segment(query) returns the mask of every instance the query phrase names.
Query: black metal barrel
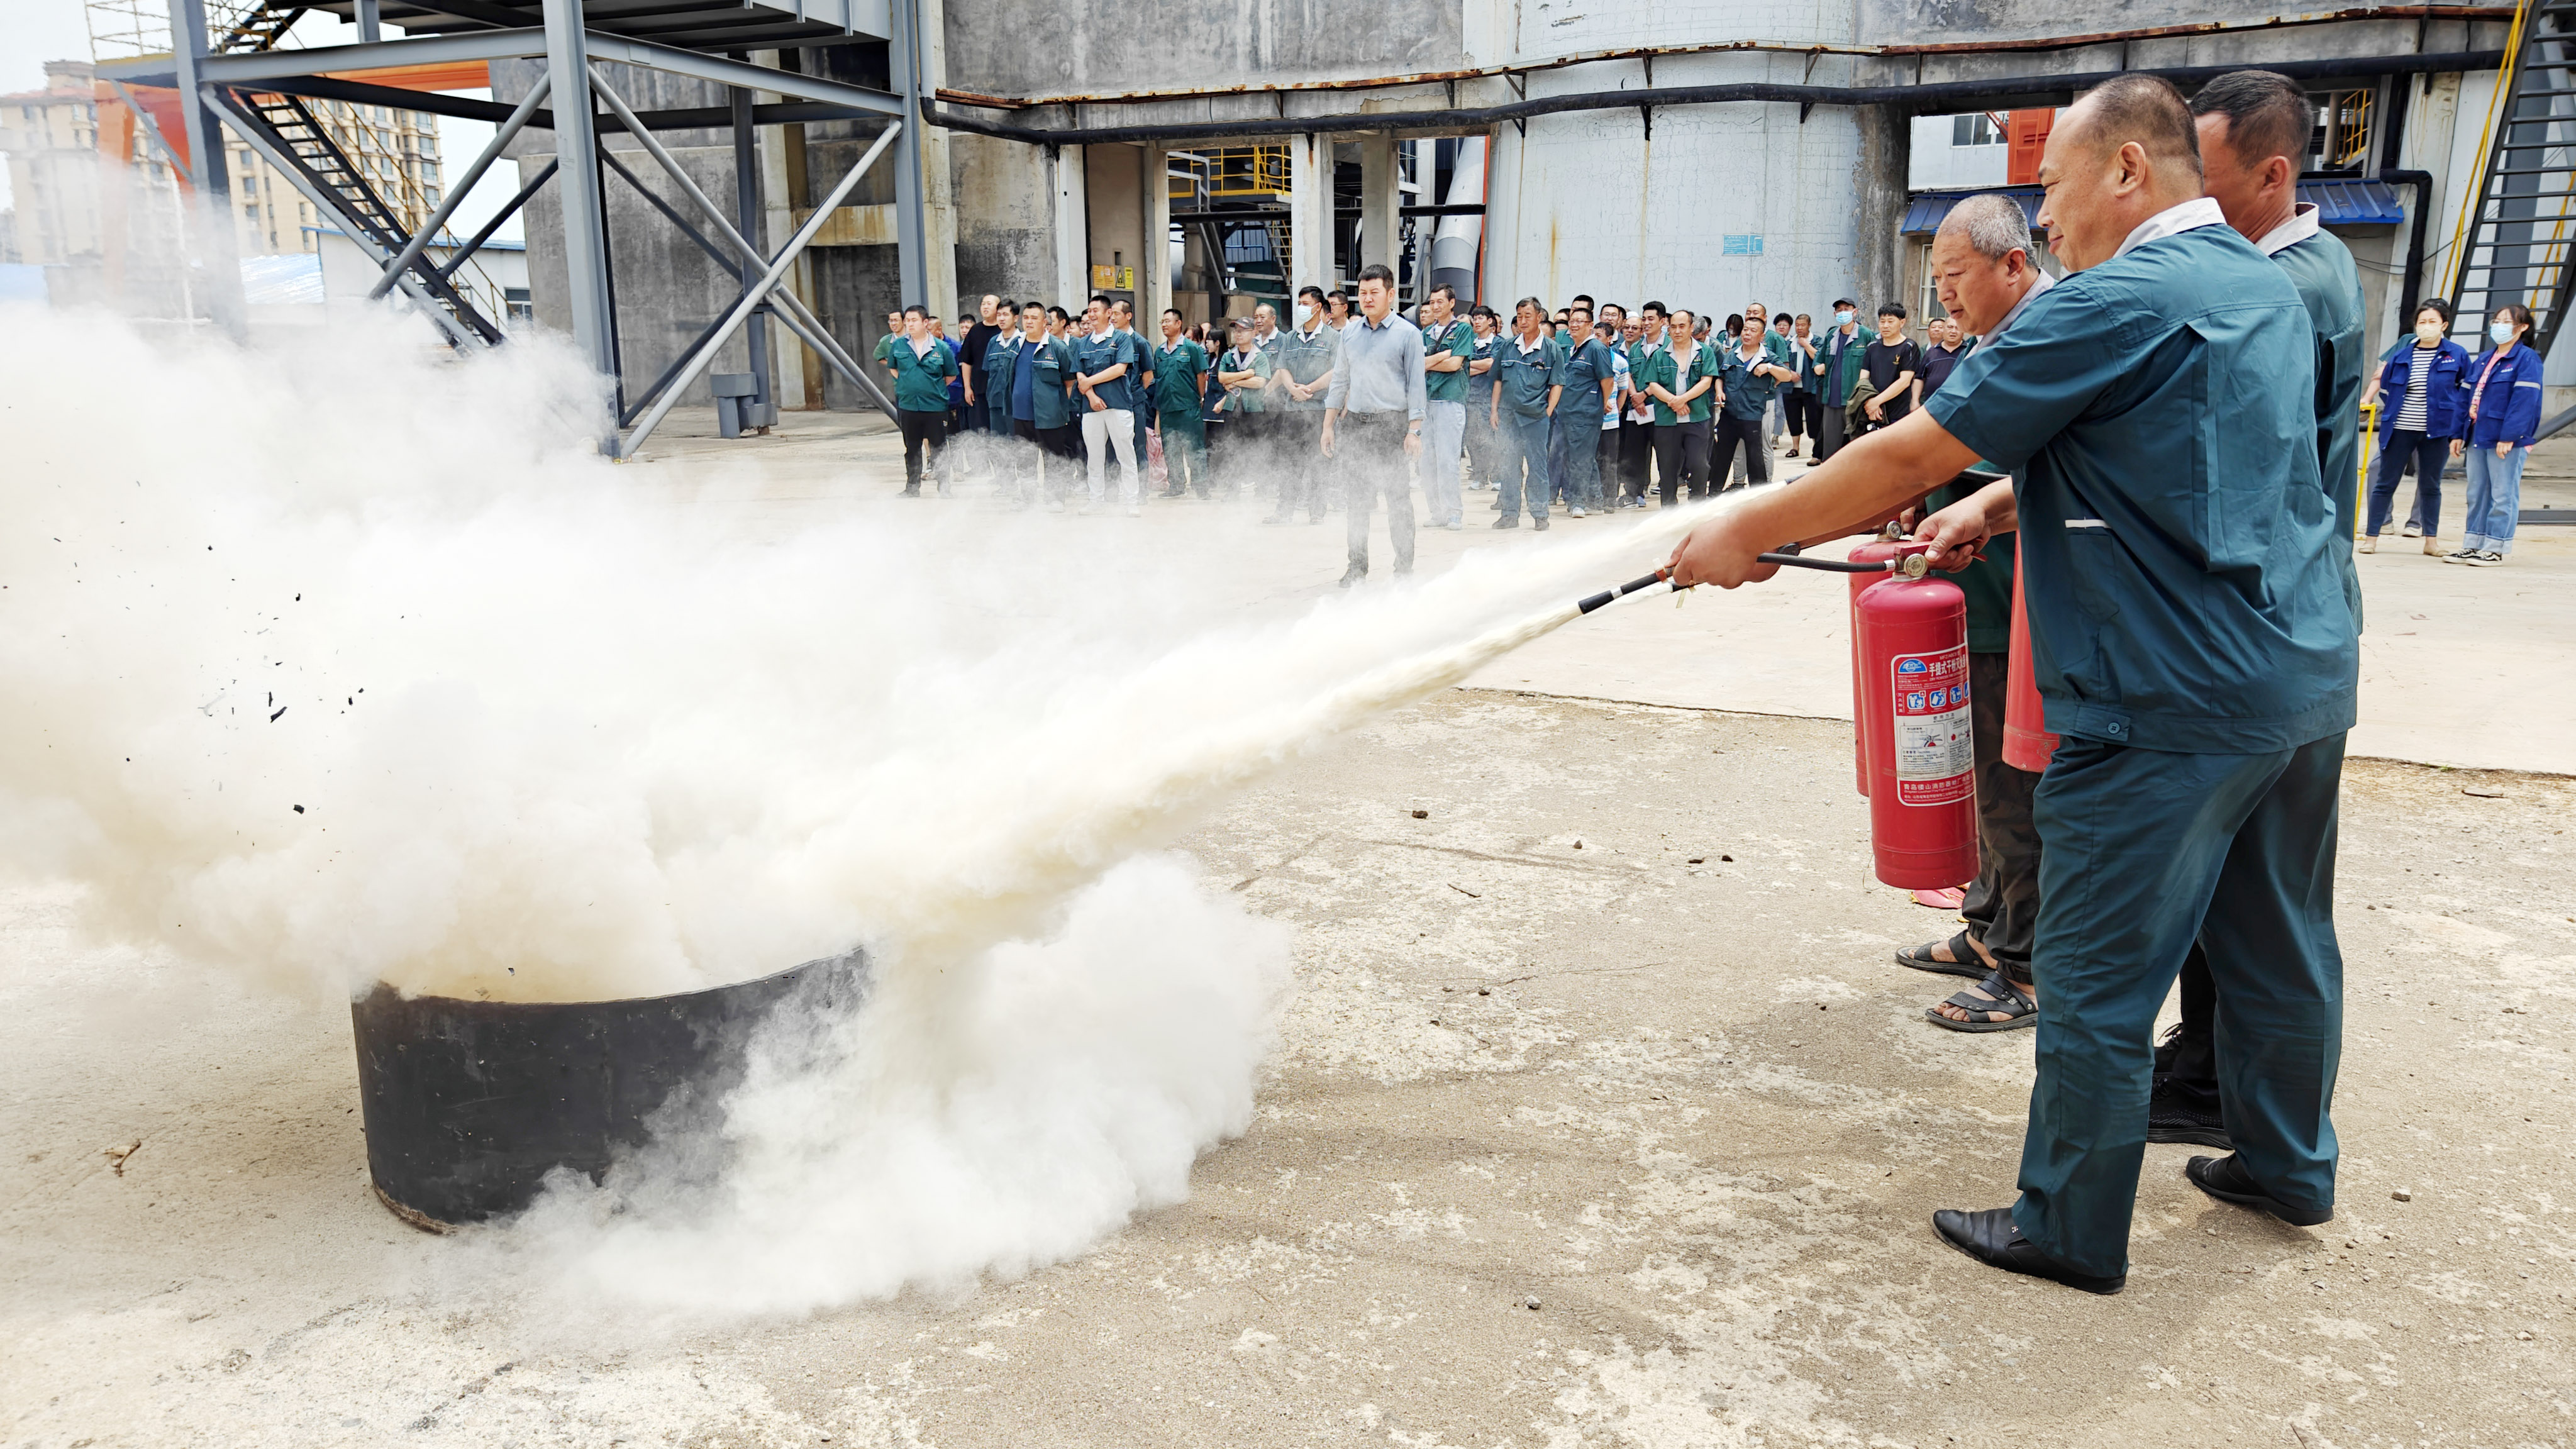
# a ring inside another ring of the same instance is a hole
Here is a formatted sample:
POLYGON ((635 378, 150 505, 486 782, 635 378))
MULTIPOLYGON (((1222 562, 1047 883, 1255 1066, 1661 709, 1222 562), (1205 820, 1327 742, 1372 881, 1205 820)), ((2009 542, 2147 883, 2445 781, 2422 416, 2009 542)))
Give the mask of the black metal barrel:
POLYGON ((685 1129, 691 1111, 711 1120, 718 1098, 742 1079, 753 1034, 783 1004, 825 1011, 855 1006, 866 988, 865 956, 854 950, 756 980, 669 996, 574 1003, 521 1003, 404 996, 383 983, 352 1005, 360 1085, 372 1185, 387 1208, 415 1226, 435 1230, 513 1213, 532 1202, 547 1173, 560 1166, 600 1179, 616 1153, 642 1145, 653 1130, 685 1129))

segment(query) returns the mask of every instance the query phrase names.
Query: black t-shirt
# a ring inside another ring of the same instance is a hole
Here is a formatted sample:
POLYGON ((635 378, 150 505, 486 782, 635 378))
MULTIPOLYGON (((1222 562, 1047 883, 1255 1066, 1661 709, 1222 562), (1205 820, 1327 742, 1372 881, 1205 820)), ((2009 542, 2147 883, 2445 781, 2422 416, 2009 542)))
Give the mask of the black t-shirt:
POLYGON ((1943 385, 1965 352, 1964 346, 1956 350, 1936 345, 1922 351, 1919 374, 1924 397, 1928 399, 1943 385))
POLYGON ((981 380, 983 363, 987 347, 1002 332, 998 326, 979 322, 968 327, 964 335, 960 360, 962 365, 973 370, 977 378, 979 399, 982 394, 981 380))
POLYGON ((1865 370, 1877 392, 1883 418, 1891 421, 1905 411, 1910 404, 1904 396, 1890 394, 1889 387, 1899 374, 1909 371, 1921 372, 1921 353, 1916 343, 1901 339, 1892 349, 1883 342, 1874 340, 1867 345, 1864 355, 1865 370))

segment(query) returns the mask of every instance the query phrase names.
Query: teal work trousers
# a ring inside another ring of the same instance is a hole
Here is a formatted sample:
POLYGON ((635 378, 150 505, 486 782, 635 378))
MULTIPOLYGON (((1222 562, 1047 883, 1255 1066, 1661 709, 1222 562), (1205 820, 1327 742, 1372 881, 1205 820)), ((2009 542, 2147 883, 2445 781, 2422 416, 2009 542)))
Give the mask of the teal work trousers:
POLYGON ((2294 1208, 2332 1209, 2337 1149, 2329 1108, 2341 1049, 2342 965, 2331 915, 2343 733, 2292 749, 2249 755, 2173 754, 2068 737, 2061 744, 2033 797, 2042 850, 2034 966, 2041 1004, 2033 1091, 2013 1221, 2034 1244, 2078 1273, 2122 1275, 2144 1151, 2155 1019, 2196 936, 2206 943, 2217 987, 2214 1038, 2224 1116, 2242 1162, 2268 1195, 2294 1208))

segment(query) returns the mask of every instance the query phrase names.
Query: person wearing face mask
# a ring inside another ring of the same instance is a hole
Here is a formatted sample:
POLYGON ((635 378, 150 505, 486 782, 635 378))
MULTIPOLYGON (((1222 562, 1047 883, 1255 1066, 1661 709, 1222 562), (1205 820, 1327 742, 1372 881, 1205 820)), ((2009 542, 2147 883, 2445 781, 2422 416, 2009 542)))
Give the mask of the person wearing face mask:
POLYGON ((2521 341, 2535 320, 2528 307, 2511 303, 2494 311, 2489 328, 2491 347, 2476 361, 2468 391, 2468 437, 2452 441, 2455 454, 2466 452, 2468 484, 2462 548, 2442 561, 2482 567, 2500 566, 2511 549, 2518 521, 2520 479, 2541 419, 2543 360, 2521 341))
POLYGON ((1847 297, 1833 302, 1833 327, 1814 349, 1811 370, 1814 392, 1820 400, 1821 415, 1815 457, 1818 462, 1831 457, 1844 443, 1848 429, 1846 414, 1855 384, 1864 373, 1865 353, 1870 340, 1860 333, 1857 302, 1847 297))
POLYGON ((2467 417, 2466 380, 2473 372, 2469 353, 2447 337, 2452 314, 2448 302, 2431 298, 2417 308, 2414 335, 2390 348, 2363 398, 2363 406, 2387 398, 2381 412, 2378 465, 2370 487, 2364 536, 2357 551, 2373 554, 2392 514, 2394 496, 2407 463, 2413 462, 2417 481, 2413 515, 2422 528, 2422 553, 2440 558, 2438 539, 2443 475, 2456 441, 2465 437, 2467 417))
POLYGON ((1319 286, 1302 287, 1296 302, 1296 324, 1280 342, 1279 366, 1270 379, 1273 426, 1278 427, 1278 466, 1281 474, 1278 506, 1266 522, 1286 525, 1299 508, 1305 509, 1309 524, 1320 524, 1327 509, 1326 486, 1328 462, 1320 450, 1322 420, 1338 354, 1340 334, 1330 325, 1326 294, 1319 286))

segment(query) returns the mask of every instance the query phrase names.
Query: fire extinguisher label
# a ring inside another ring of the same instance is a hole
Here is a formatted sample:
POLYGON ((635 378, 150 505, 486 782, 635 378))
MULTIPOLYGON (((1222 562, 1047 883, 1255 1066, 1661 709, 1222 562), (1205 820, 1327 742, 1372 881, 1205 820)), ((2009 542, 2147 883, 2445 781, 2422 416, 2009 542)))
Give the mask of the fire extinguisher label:
POLYGON ((1896 655, 1893 660, 1895 769, 1898 803, 1919 806, 1944 805, 1972 797, 1974 762, 1966 646, 1962 645, 1934 653, 1896 655))

